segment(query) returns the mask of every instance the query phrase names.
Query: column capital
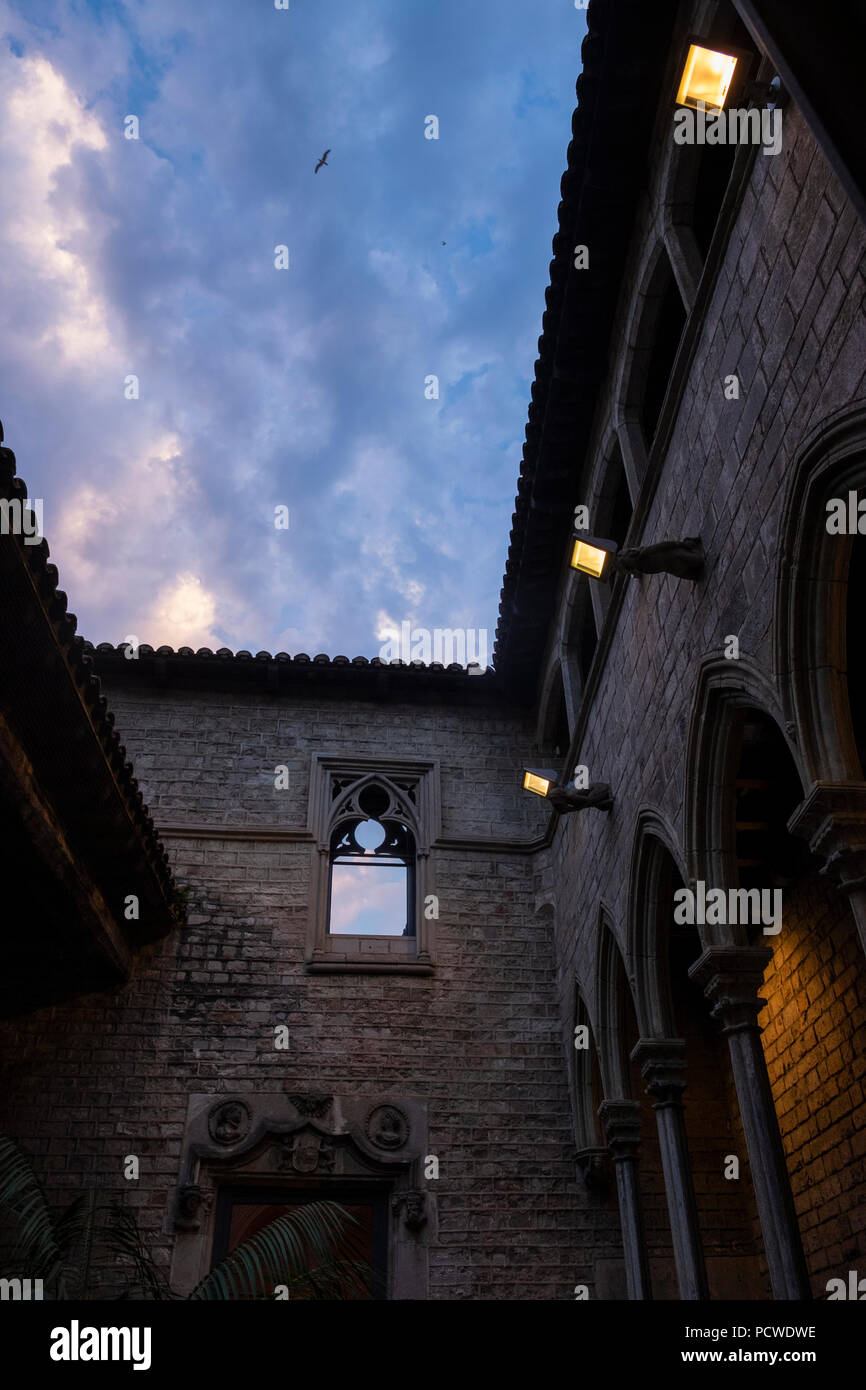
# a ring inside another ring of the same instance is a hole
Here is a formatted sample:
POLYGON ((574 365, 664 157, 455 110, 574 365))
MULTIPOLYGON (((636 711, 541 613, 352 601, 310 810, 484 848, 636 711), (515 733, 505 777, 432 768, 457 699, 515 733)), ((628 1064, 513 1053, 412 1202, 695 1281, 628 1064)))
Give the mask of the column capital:
POLYGON ((705 997, 712 1003, 711 1016, 721 1024, 722 1032, 726 1035, 745 1030, 762 1031, 756 1017, 766 1005, 766 1001, 757 994, 763 983, 763 973, 773 954, 769 947, 755 946, 751 947, 709 947, 689 969, 689 977, 703 987, 705 997))
POLYGON ((640 1039, 632 1051, 631 1059, 640 1066, 647 1093, 652 1099, 655 1109, 682 1105, 682 1097, 686 1081, 685 1041, 681 1039, 640 1039))
POLYGON ((594 1147, 587 1147, 576 1151, 575 1156, 578 1169, 587 1190, 593 1192, 606 1192, 610 1184, 611 1177, 610 1164, 610 1156, 606 1148, 594 1147))
POLYGON ((843 892, 850 893, 866 888, 866 785, 859 782, 817 782, 786 823, 790 833, 807 840, 811 852, 823 860, 821 872, 831 878, 843 892))
POLYGON ((636 1159, 640 1143, 641 1131, 641 1108, 638 1100, 620 1099, 611 1101, 605 1100, 599 1107, 598 1114, 604 1128, 608 1149, 615 1164, 636 1159))

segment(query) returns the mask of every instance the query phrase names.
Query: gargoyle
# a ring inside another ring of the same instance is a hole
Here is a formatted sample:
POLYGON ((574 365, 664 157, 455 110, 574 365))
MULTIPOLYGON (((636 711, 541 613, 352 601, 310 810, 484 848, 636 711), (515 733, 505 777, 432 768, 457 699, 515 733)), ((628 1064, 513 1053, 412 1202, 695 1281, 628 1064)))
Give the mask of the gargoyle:
POLYGON ((705 556, 700 536, 673 541, 665 541, 639 548, 627 548, 616 553, 614 559, 615 566, 632 576, 639 574, 669 573, 676 577, 695 580, 701 577, 705 563, 705 556))

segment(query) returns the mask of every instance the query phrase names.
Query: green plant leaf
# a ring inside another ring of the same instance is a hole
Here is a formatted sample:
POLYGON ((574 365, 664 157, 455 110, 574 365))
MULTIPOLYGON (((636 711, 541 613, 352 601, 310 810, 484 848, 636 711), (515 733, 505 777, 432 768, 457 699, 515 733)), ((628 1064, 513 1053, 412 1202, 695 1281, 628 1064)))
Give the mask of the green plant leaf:
POLYGON ((269 1223, 235 1250, 202 1280, 189 1297, 196 1300, 247 1299, 272 1299, 274 1286, 303 1280, 316 1291, 327 1288, 333 1298, 345 1298, 352 1292, 368 1293, 370 1269, 363 1259, 363 1237, 357 1219, 337 1202, 320 1201, 300 1205, 269 1223))
POLYGON ((28 1276, 49 1281, 58 1276, 64 1253, 58 1237, 54 1218, 41 1185, 33 1170, 29 1160, 17 1144, 9 1136, 0 1135, 0 1208, 8 1214, 17 1233, 17 1243, 12 1256, 13 1262, 26 1269, 28 1276))

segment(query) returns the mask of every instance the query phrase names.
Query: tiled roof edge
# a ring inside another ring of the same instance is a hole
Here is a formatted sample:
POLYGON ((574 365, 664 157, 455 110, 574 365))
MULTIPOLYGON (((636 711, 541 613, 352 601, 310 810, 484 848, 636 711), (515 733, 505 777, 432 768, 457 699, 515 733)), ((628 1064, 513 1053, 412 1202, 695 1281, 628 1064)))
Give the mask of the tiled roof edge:
MULTIPOLYGON (((37 544, 26 544, 23 535, 8 536, 17 543, 22 563, 26 565, 46 618, 76 686, 110 770, 115 779, 131 821, 139 835, 144 854, 168 903, 177 902, 178 889, 169 865, 168 856, 145 804, 131 763, 114 725, 114 718, 93 667, 92 647, 77 633, 77 617, 67 610, 67 595, 60 587, 57 567, 49 561, 50 549, 44 537, 37 544)), ((15 453, 0 443, 0 495, 23 502, 28 496, 26 484, 17 474, 15 453)), ((0 425, 0 442, 4 434, 0 425)))

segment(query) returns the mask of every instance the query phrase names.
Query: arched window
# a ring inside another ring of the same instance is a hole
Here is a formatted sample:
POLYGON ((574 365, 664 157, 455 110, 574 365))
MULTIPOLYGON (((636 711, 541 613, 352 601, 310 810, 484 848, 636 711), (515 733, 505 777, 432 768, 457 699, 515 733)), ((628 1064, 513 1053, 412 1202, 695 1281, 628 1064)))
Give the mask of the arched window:
POLYGON ((587 1010, 579 990, 575 988, 573 1012, 573 1025, 569 1053, 572 1069, 572 1095, 576 1144, 579 1150, 599 1147, 602 1143, 598 1114, 604 1096, 596 1044, 587 1010))
POLYGON ((340 820, 332 832, 330 842, 328 892, 328 933, 358 936, 415 936, 415 841, 410 827, 397 815, 392 796, 386 788, 369 782, 358 794, 350 816, 340 820))
POLYGON ((866 603, 866 539, 858 534, 851 538, 847 591, 846 633, 847 679, 847 691, 854 737, 863 776, 866 779, 866 652, 860 636, 859 626, 866 603))
POLYGON ((603 482, 595 510, 594 534, 614 540, 620 548, 624 544, 631 520, 633 507, 620 447, 616 445, 605 467, 603 482))
POLYGON ((655 436, 672 369, 686 321, 686 314, 680 293, 667 254, 662 254, 641 326, 640 343, 646 355, 645 372, 640 418, 648 453, 655 436))

